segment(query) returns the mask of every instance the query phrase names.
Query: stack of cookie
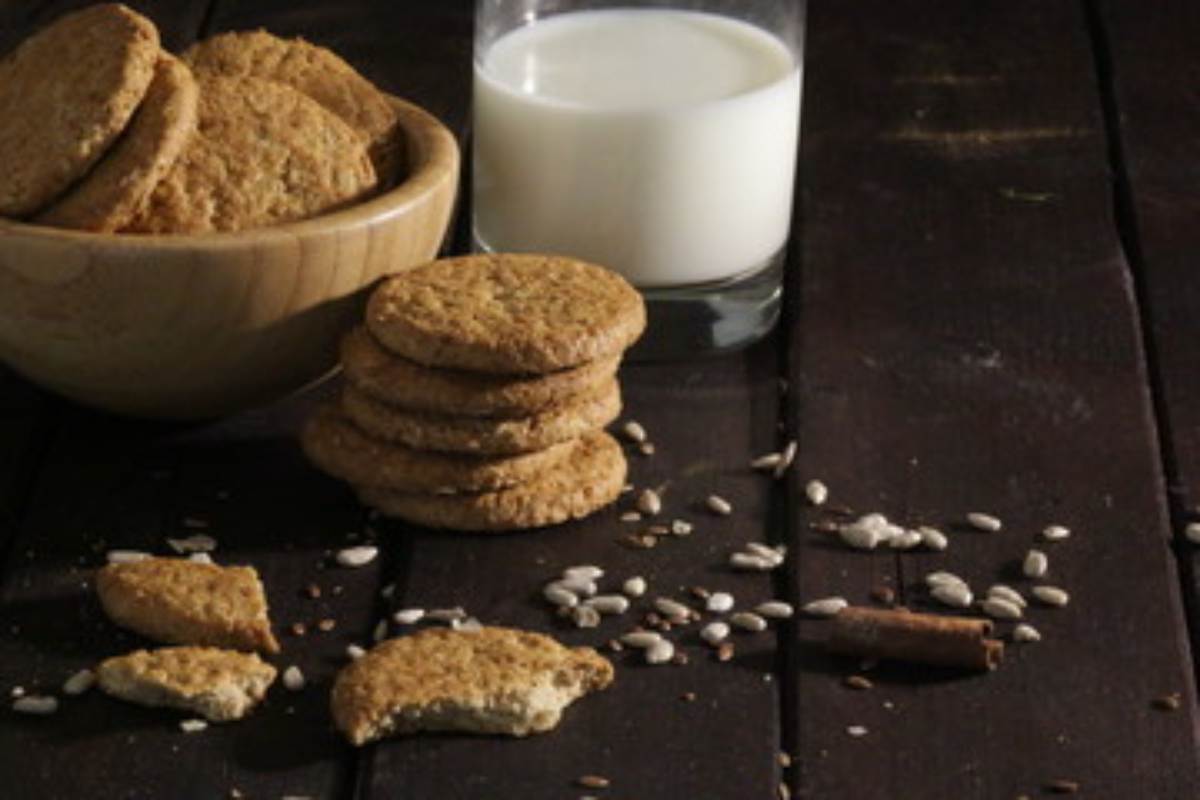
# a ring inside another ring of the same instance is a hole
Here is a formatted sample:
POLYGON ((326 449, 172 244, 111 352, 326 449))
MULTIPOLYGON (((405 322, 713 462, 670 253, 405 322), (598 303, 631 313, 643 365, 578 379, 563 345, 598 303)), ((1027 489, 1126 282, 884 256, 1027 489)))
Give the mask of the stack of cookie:
POLYGON ((497 254, 468 256, 432 262, 391 278, 375 290, 368 305, 365 325, 351 332, 343 341, 342 358, 346 380, 340 399, 318 411, 305 427, 301 440, 309 457, 321 469, 352 484, 363 502, 388 515, 430 526, 466 530, 507 530, 548 525, 583 516, 613 501, 625 483, 626 465, 620 446, 602 429, 621 412, 616 372, 623 352, 645 327, 645 307, 639 294, 618 275, 597 266, 559 256, 497 254))
POLYGON ((54 226, 103 232, 194 233, 241 230, 305 218, 358 200, 393 179, 401 168, 395 103, 333 53, 299 39, 283 40, 264 32, 226 33, 195 45, 180 60, 163 50, 155 23, 121 4, 100 4, 63 16, 19 45, 0 65, 0 215, 54 226))

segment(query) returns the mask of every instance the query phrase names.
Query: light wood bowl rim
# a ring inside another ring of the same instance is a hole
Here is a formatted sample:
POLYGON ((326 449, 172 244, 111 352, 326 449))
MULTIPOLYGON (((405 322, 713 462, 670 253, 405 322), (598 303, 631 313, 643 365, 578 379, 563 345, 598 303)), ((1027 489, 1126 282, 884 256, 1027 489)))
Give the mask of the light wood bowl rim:
POLYGON ((400 184, 364 202, 303 220, 241 231, 197 234, 164 234, 102 233, 65 229, 0 218, 0 235, 85 244, 91 247, 149 251, 235 248, 352 230, 399 215, 434 190, 447 176, 457 173, 460 158, 454 134, 434 115, 417 105, 401 98, 389 96, 400 113, 398 124, 405 138, 411 163, 407 174, 400 184))

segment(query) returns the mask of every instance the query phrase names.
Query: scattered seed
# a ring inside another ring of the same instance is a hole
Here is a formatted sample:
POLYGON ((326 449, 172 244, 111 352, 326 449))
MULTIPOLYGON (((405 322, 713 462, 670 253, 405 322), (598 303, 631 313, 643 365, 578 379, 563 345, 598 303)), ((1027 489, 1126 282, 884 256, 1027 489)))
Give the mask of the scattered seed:
POLYGON ((982 601, 981 607, 985 614, 997 619, 1014 620, 1022 617, 1022 611, 1020 606, 1008 600, 998 596, 994 595, 988 597, 982 601))
POLYGON ((608 641, 606 645, 609 650, 613 652, 622 652, 624 649, 624 645, 620 641, 615 639, 612 639, 608 641))
POLYGON ((198 534, 183 538, 166 538, 168 546, 178 554, 187 554, 201 552, 209 552, 217 548, 217 542, 213 537, 203 534, 198 534))
POLYGON ((809 616, 827 618, 835 616, 849 605, 848 601, 844 597, 838 596, 831 596, 808 602, 802 606, 802 611, 809 616))
POLYGON ((782 477, 792 465, 798 450, 798 444, 796 440, 790 440, 781 453, 781 458, 779 463, 775 466, 773 475, 777 479, 782 477))
POLYGON ((10 691, 10 696, 13 698, 17 698, 21 697, 25 695, 25 689, 21 686, 13 686, 10 691))
POLYGON ((891 587, 885 586, 876 586, 870 590, 870 597, 877 602, 886 606, 890 606, 895 603, 896 595, 895 591, 891 587))
POLYGON ((466 612, 460 605, 455 607, 435 609, 429 610, 425 617, 430 620, 449 623, 455 620, 461 620, 467 616, 466 612))
POLYGON ((1035 549, 1030 549, 1026 555, 1023 562, 1022 569, 1025 576, 1031 578, 1041 578, 1047 573, 1049 563, 1047 555, 1042 551, 1035 549))
POLYGON ((636 421, 630 420, 623 425, 622 430, 625 437, 630 441, 636 443, 641 443, 647 441, 647 434, 643 426, 636 421))
POLYGON ((781 601, 774 600, 761 603, 755 608, 755 612, 761 616, 770 619, 787 619, 793 617, 794 611, 792 604, 781 601))
POLYGON ((730 593, 724 592, 713 592, 707 599, 705 603, 706 610, 716 613, 724 613, 730 611, 734 606, 735 602, 734 598, 730 593))
POLYGON ((728 662, 735 656, 735 646, 732 642, 726 641, 717 646, 716 657, 719 662, 728 662))
POLYGON ((322 595, 321 587, 314 583, 310 583, 303 589, 306 596, 311 599, 319 599, 322 595))
POLYGON ((731 615, 730 622, 735 627, 752 632, 759 632, 765 630, 767 626, 766 620, 761 616, 757 614, 749 612, 738 612, 731 615))
POLYGON ((780 781, 777 786, 777 794, 778 800, 791 800, 792 795, 790 788, 786 782, 780 781))
POLYGON ((132 563, 142 561, 151 557, 150 553, 142 551, 122 549, 109 550, 106 555, 107 563, 113 564, 132 563))
POLYGON ((659 523, 650 525, 645 529, 644 533, 653 536, 664 536, 670 534, 671 531, 668 525, 659 523))
POLYGON ((302 622, 295 622, 290 625, 289 631, 295 636, 305 636, 307 633, 307 626, 302 622))
POLYGON ((578 629, 593 628, 598 627, 600 620, 600 614, 598 610, 590 606, 576 606, 571 608, 571 614, 572 620, 578 629))
POLYGON ((1056 779, 1046 784, 1047 791, 1057 794, 1073 794, 1079 792, 1081 785, 1078 781, 1063 779, 1056 779))
POLYGON ((689 586, 687 590, 693 597, 706 602, 712 593, 704 587, 697 585, 689 586))
POLYGON ((693 523, 680 519, 676 519, 672 521, 670 529, 671 533, 676 536, 685 536, 690 535, 693 531, 693 523))
POLYGON ((637 511, 627 511, 620 514, 619 521, 628 523, 635 522, 639 522, 642 518, 642 514, 637 511))
POLYGON ((878 517, 881 515, 869 515, 847 524, 838 526, 836 530, 843 542, 852 548, 866 550, 873 550, 882 542, 890 538, 885 530, 887 524, 885 520, 883 525, 866 521, 870 518, 878 517))
POLYGON ((730 632, 730 628, 727 623, 719 621, 714 621, 704 626, 700 632, 700 637, 707 643, 714 646, 718 645, 726 639, 730 632))
POLYGON ((1069 594, 1064 590, 1058 587, 1046 585, 1040 585, 1032 588, 1031 592, 1035 598, 1047 605, 1055 607, 1062 607, 1067 605, 1070 599, 1069 594))
POLYGON ((873 689, 874 683, 862 675, 855 674, 846 676, 842 682, 845 687, 852 689, 862 691, 873 689))
POLYGON ((206 720, 198 718, 192 718, 188 719, 184 719, 179 722, 179 727, 182 732, 187 733, 196 733, 201 732, 207 729, 208 723, 206 720))
POLYGON ((553 582, 549 585, 558 587, 579 596, 592 596, 596 594, 597 590, 597 586, 594 580, 588 579, 579 574, 571 577, 565 577, 553 582))
POLYGON ((676 651, 671 660, 672 663, 678 666, 686 666, 689 662, 689 658, 686 653, 680 651, 676 651))
POLYGON ((52 696, 26 695, 14 700, 12 707, 15 712, 33 715, 49 715, 55 713, 58 709, 58 699, 52 696))
POLYGON ((1000 519, 992 515, 982 512, 971 512, 966 515, 966 520, 968 524, 978 530, 988 532, 996 532, 1002 529, 1002 523, 1000 519))
POLYGON ((569 580, 594 581, 604 576, 605 572, 601 567, 594 565, 587 564, 583 565, 578 565, 569 567, 563 570, 561 576, 563 580, 569 580))
POLYGON ((374 642, 379 642, 387 638, 388 632, 388 620, 385 618, 378 621, 372 632, 372 638, 374 642))
POLYGON ((482 630, 483 626, 481 622, 476 618, 470 616, 460 620, 452 620, 451 625, 452 629, 467 633, 476 633, 482 630))
POLYGON ((777 764, 783 769, 787 769, 791 767, 793 762, 791 755, 786 752, 780 751, 777 755, 777 764))
POLYGON ((544 587, 542 594, 545 599, 551 604, 557 607, 564 608, 571 608, 577 605, 579 601, 578 596, 556 582, 552 582, 544 587))
POLYGON ((680 697, 681 700, 685 702, 694 702, 697 698, 697 694, 693 691, 688 691, 683 693, 680 697))
POLYGON ((973 594, 966 584, 945 583, 934 586, 931 592, 932 597, 945 605, 958 608, 969 608, 973 601, 973 594))
POLYGON ((663 638, 659 633, 652 631, 634 631, 621 635, 620 642, 625 645, 640 649, 648 648, 663 638))
POLYGON ((644 652, 645 661, 649 664, 661 664, 669 662, 675 656, 675 649, 673 644, 667 639, 660 639, 649 646, 644 652))
POLYGON ((336 555, 336 561, 340 566, 354 568, 365 566, 374 560, 378 554, 378 548, 373 546, 362 545, 339 550, 336 555))
POLYGON ((1182 705, 1182 698, 1180 692, 1173 692, 1155 698, 1152 702, 1152 707, 1158 710, 1173 712, 1179 710, 1182 705))
POLYGON ((916 530, 921 537, 921 541, 924 546, 935 551, 943 551, 948 548, 949 540, 947 536, 941 531, 935 528, 928 526, 920 526, 916 530))
POLYGON ((625 580, 622 586, 623 593, 630 597, 641 597, 645 592, 647 588, 647 584, 644 578, 640 576, 634 576, 625 580))
POLYGON ((71 676, 62 684, 62 692, 67 695, 74 696, 80 695, 92 688, 96 681, 96 675, 89 669, 82 669, 71 676))
POLYGON ((284 670, 281 677, 283 686, 290 691, 299 691, 303 689, 306 683, 305 678, 301 670, 296 665, 291 665, 284 670))
POLYGON ((1071 534, 1070 529, 1061 525, 1053 524, 1045 527, 1042 531, 1042 537, 1048 541, 1059 541, 1068 538, 1071 534))
POLYGON ((661 499, 658 493, 651 489, 644 489, 638 497, 636 504, 637 510, 643 514, 649 516, 654 516, 661 512, 662 506, 661 499))
POLYGON ((751 554, 767 559, 777 565, 782 563, 786 555, 787 549, 785 545, 780 545, 772 546, 758 542, 750 542, 745 545, 745 550, 751 554))
POLYGON ((652 549, 657 543, 655 538, 651 536, 645 536, 638 534, 629 534, 618 539, 619 543, 632 549, 652 549))
POLYGON ((994 584, 988 588, 986 595, 989 597, 998 597, 1007 601, 1017 606, 1022 609, 1026 608, 1028 604, 1024 597, 1016 590, 1009 586, 1002 584, 994 584))
POLYGON ((593 608, 598 612, 602 614, 623 614, 629 609, 629 601, 627 597, 619 594, 605 594, 589 598, 583 603, 588 607, 593 608))
POLYGON ((782 454, 778 452, 772 452, 760 456, 754 459, 750 463, 750 468, 758 470, 772 470, 782 461, 782 454))
POLYGON ((647 441, 638 444, 637 447, 639 453, 645 456, 651 456, 655 454, 656 448, 652 442, 647 441))
POLYGON ((1200 522, 1190 522, 1185 527, 1184 534, 1188 541, 1194 544, 1200 544, 1200 522))
POLYGON ((576 779, 576 783, 583 788, 596 789, 608 788, 611 784, 610 780, 605 777, 597 775, 584 775, 576 779))
POLYGON ((860 725, 851 725, 846 728, 847 733, 851 736, 857 738, 863 737, 869 732, 867 727, 860 725))
POLYGON ((967 582, 957 575, 944 571, 936 571, 926 575, 924 580, 927 586, 931 589, 941 585, 958 585, 967 586, 967 582))
POLYGON ((820 506, 824 504, 828 497, 828 487, 818 479, 814 479, 807 482, 805 486, 805 495, 811 505, 816 506, 820 506))
POLYGON ((353 660, 357 660, 363 656, 364 656, 366 651, 360 646, 353 644, 349 644, 346 648, 345 652, 348 657, 353 660))
POLYGON ((188 555, 187 559, 192 562, 207 564, 213 564, 214 562, 208 552, 196 552, 188 555))
POLYGON ((916 530, 902 530, 891 536, 888 542, 890 548, 896 550, 910 550, 919 546, 924 542, 924 538, 923 534, 916 530))
POLYGON ((395 611, 392 616, 393 620, 400 625, 410 625, 416 623, 425 617, 426 613, 423 608, 406 608, 395 611))
POLYGON ((769 571, 779 566, 774 560, 753 554, 742 552, 735 552, 730 555, 729 560, 730 565, 736 569, 754 571, 769 571))
POLYGON ((732 505, 726 500, 718 495, 712 494, 707 497, 705 501, 706 507, 713 513, 719 516, 727 516, 732 513, 733 509, 732 505))
POLYGON ((1039 631, 1031 625, 1024 623, 1020 623, 1013 629, 1012 636, 1014 642, 1023 643, 1032 643, 1040 641, 1042 637, 1039 631))
POLYGON ((326 618, 318 621, 316 625, 319 631, 324 632, 332 631, 336 626, 336 620, 330 618, 326 618))
POLYGON ((683 620, 685 621, 691 617, 691 610, 688 606, 666 597, 659 597, 654 600, 654 607, 671 621, 683 620))

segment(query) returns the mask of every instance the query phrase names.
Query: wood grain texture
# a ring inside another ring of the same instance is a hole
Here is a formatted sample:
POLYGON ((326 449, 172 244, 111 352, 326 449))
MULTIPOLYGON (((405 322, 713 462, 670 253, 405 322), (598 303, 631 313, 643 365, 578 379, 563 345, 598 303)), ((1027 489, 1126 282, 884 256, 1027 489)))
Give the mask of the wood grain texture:
POLYGON ((1105 39, 1104 65, 1114 108, 1119 109, 1112 134, 1120 137, 1117 211, 1141 292, 1144 332, 1155 370, 1152 380, 1160 410, 1160 429, 1169 476, 1176 544, 1189 611, 1193 652, 1200 641, 1200 549, 1181 535, 1187 522, 1200 520, 1200 354, 1196 344, 1200 331, 1195 309, 1200 308, 1200 283, 1195 276, 1195 256, 1200 250, 1200 139, 1200 67, 1193 56, 1195 42, 1200 40, 1200 11, 1194 3, 1164 2, 1142 12, 1128 3, 1099 2, 1095 4, 1098 34, 1105 39))
POLYGON ((812 511, 792 521, 800 553, 794 589, 798 601, 835 593, 865 604, 872 586, 887 584, 913 608, 932 608, 920 577, 931 569, 952 569, 981 591, 995 581, 1029 589, 1018 565, 1043 525, 1057 521, 1076 530, 1072 539, 1051 546, 1049 581, 1072 591, 1072 605, 1061 610, 1031 609, 1029 619, 1046 637, 1039 645, 1010 646, 1005 665, 984 677, 887 666, 869 672, 877 688, 853 693, 838 682, 860 666, 821 652, 822 623, 802 622, 795 645, 799 672, 791 718, 800 752, 793 793, 807 798, 984 797, 1036 796, 1055 778, 1080 781, 1084 797, 1191 797, 1197 784, 1194 693, 1168 539, 1169 530, 1133 294, 1113 223, 1105 139, 1084 16, 1078 5, 1029 2, 967 5, 948 3, 815 4, 810 12, 803 160, 802 277, 791 286, 793 419, 803 447, 796 482, 815 475, 828 481, 834 501, 908 522, 945 526, 953 542, 945 554, 852 553, 803 528, 812 511), (974 509, 994 513, 1006 524, 998 534, 971 532, 954 523, 974 509), (1174 715, 1151 709, 1153 697, 1180 691, 1185 708, 1174 715), (860 739, 848 734, 854 724, 868 729, 860 739))
MULTIPOLYGON (((778 405, 775 346, 767 342, 742 355, 688 364, 624 366, 620 375, 627 405, 623 418, 641 421, 658 449, 651 458, 630 453, 631 480, 637 488, 665 485, 662 521, 683 517, 696 525, 690 537, 667 537, 651 550, 633 550, 617 541, 647 524, 621 523, 618 515, 633 506, 633 492, 587 520, 527 534, 471 536, 429 532, 393 523, 381 529, 381 536, 405 544, 407 573, 397 575, 396 606, 443 607, 460 605, 486 623, 521 626, 552 634, 567 644, 599 646, 633 627, 658 595, 696 604, 685 588, 696 585, 731 592, 743 609, 776 595, 770 575, 735 573, 726 565, 729 552, 774 530, 773 481, 747 468, 751 455, 775 449, 778 405), (650 589, 626 614, 605 619, 597 629, 579 630, 555 617, 539 591, 566 567, 593 563, 606 569, 600 591, 618 591, 626 577, 644 575, 650 589), (731 517, 719 518, 703 508, 703 499, 712 491, 728 498, 736 509, 731 517)), ((384 742, 368 753, 359 797, 566 797, 588 793, 573 783, 578 776, 597 773, 611 779, 613 796, 734 798, 773 796, 779 775, 776 759, 779 740, 775 636, 770 633, 733 635, 738 655, 728 663, 717 662, 692 625, 667 634, 689 658, 687 666, 646 666, 638 652, 609 653, 618 672, 613 686, 570 707, 557 731, 522 741, 460 736, 412 737, 384 742)))

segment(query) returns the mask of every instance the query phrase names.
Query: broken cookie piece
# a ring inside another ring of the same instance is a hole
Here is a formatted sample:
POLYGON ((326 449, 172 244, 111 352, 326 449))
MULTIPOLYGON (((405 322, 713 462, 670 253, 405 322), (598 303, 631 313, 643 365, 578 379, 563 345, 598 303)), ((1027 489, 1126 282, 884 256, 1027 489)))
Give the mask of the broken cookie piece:
POLYGON ((150 558, 130 563, 111 563, 98 572, 96 587, 103 609, 115 623, 153 639, 170 643, 201 645, 278 653, 280 648, 271 630, 264 589, 253 567, 225 567, 182 559, 150 558))
POLYGON ((577 698, 608 686, 614 677, 611 664, 590 647, 567 648, 543 634, 498 627, 484 627, 476 631, 432 629, 383 642, 339 672, 332 693, 332 713, 337 726, 355 746, 390 735, 429 731, 453 731, 520 736, 547 731, 557 726, 564 708, 577 698))
POLYGON ((105 692, 121 699, 149 706, 174 708, 197 713, 214 723, 241 719, 262 699, 276 676, 276 669, 255 655, 207 647, 169 647, 152 651, 142 650, 108 659, 97 668, 98 683, 105 692))

